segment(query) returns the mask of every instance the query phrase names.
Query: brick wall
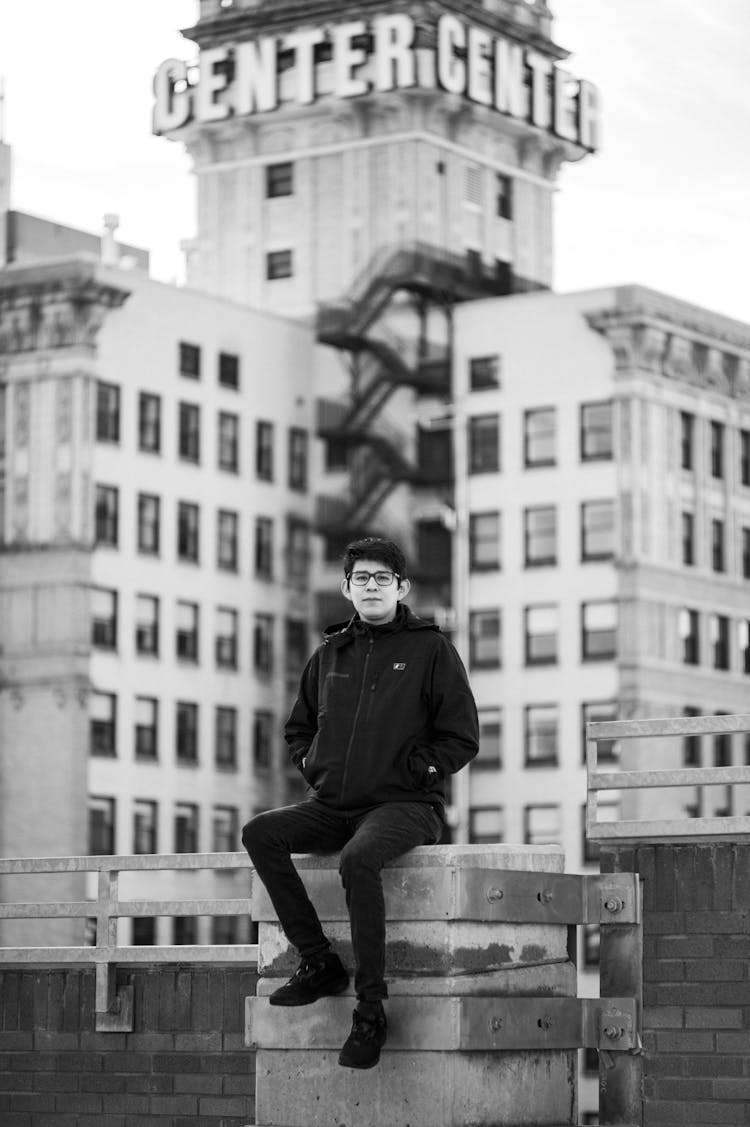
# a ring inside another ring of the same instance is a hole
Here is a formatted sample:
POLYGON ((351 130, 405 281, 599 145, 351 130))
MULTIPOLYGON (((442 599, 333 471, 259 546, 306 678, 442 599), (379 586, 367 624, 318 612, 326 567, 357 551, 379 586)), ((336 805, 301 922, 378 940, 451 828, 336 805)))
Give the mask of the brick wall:
POLYGON ((256 973, 242 969, 190 966, 144 967, 119 974, 118 981, 134 984, 134 1028, 132 1034, 94 1032, 94 970, 76 967, 62 970, 6 970, 0 973, 0 1124, 4 1127, 241 1127, 254 1121, 255 1056, 243 1045, 245 996, 255 993, 256 973))
POLYGON ((663 844, 602 850, 602 871, 636 871, 644 878, 643 1042, 644 1127, 668 1127, 674 1125, 750 1124, 750 845, 715 842, 703 844, 663 844))

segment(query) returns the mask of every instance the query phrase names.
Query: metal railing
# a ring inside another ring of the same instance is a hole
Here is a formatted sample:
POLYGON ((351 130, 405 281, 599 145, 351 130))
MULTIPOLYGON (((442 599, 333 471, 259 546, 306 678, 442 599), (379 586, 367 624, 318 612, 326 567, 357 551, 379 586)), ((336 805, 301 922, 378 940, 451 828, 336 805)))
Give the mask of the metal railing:
POLYGON ((750 837, 750 815, 740 816, 725 815, 709 817, 670 817, 622 819, 610 822, 598 821, 598 796, 603 791, 631 791, 662 788, 750 785, 750 766, 688 767, 673 769, 621 770, 598 770, 597 753, 599 741, 699 737, 706 735, 750 734, 750 714, 694 717, 673 717, 624 721, 593 722, 586 725, 587 765, 586 838, 594 842, 640 840, 690 840, 700 837, 731 838, 750 837))
POLYGON ((94 964, 96 971, 96 1008, 98 1030, 107 1028, 106 1017, 119 1011, 112 970, 117 964, 186 962, 195 963, 258 965, 258 944, 119 945, 117 937, 117 921, 124 917, 187 916, 248 916, 250 897, 214 899, 119 899, 119 873, 176 870, 249 870, 248 856, 242 852, 231 853, 98 856, 0 859, 0 877, 45 874, 98 873, 97 899, 29 903, 21 902, 0 903, 0 920, 94 918, 96 922, 96 940, 94 944, 76 946, 0 947, 0 965, 33 965, 94 964))

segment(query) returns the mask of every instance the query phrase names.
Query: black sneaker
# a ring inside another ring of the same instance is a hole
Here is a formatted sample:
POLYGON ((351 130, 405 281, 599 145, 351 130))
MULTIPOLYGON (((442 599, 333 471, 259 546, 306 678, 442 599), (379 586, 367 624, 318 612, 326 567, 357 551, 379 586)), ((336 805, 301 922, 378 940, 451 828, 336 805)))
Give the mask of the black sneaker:
POLYGON ((354 1011, 352 1029, 339 1055, 339 1064, 348 1068, 365 1069, 373 1067, 378 1063, 381 1049, 385 1043, 387 1032, 387 1022, 382 1003, 378 1002, 360 1002, 354 1011))
POLYGON ((288 982, 269 995, 269 1004, 284 1006, 298 1006, 310 1004, 322 997, 342 993, 349 985, 349 976, 338 956, 331 951, 318 958, 302 960, 298 968, 288 982))

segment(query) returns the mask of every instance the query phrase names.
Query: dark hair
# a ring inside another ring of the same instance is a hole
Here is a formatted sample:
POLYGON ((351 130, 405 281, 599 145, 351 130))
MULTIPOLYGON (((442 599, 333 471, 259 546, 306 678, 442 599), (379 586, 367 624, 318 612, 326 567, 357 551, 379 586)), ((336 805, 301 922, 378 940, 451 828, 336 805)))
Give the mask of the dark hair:
POLYGON ((343 558, 344 572, 347 578, 350 576, 355 562, 360 559, 373 559, 389 567, 402 579, 406 578, 406 561, 403 551, 394 541, 388 539, 376 537, 366 537, 350 542, 346 547, 343 558))

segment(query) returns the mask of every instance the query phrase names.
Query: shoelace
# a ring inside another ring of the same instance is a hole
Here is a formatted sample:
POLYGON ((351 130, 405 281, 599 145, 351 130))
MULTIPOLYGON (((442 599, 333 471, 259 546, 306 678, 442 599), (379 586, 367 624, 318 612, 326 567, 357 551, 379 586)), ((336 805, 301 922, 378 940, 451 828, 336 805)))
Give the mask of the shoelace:
POLYGON ((361 1040, 367 1040, 372 1039, 377 1035, 378 1027, 377 1019, 372 1019, 355 1014, 353 1022, 353 1031, 356 1037, 361 1040))

